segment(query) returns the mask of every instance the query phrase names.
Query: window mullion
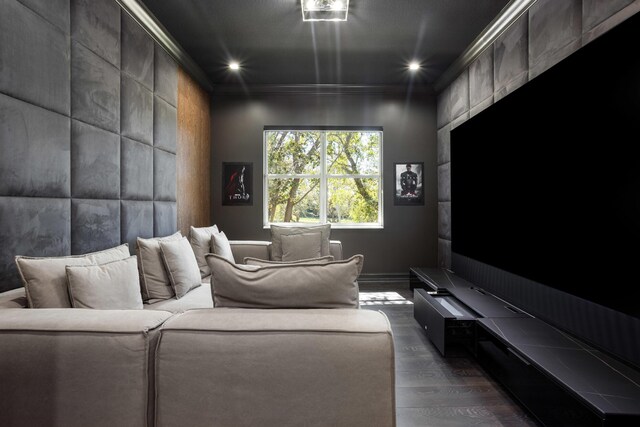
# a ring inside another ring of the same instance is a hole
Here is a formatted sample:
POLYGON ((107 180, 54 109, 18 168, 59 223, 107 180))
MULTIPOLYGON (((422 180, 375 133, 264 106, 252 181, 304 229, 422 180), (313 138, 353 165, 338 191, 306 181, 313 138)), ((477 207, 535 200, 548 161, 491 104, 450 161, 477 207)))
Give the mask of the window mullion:
POLYGON ((320 223, 327 223, 327 181, 326 158, 326 147, 327 149, 326 131, 321 133, 321 149, 320 192, 320 223))

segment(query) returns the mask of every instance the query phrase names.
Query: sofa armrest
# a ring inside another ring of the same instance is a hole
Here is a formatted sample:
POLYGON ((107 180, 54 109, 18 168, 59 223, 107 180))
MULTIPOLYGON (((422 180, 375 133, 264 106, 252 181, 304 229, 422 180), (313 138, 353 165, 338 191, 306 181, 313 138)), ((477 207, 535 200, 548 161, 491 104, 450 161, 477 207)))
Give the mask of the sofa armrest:
POLYGON ((159 327, 172 315, 168 312, 140 310, 38 309, 5 309, 0 311, 0 375, 4 397, 0 401, 0 425, 62 425, 67 426, 134 425, 138 426, 151 425, 154 401, 149 391, 153 389, 152 376, 155 348, 159 334, 159 327))
POLYGON ((395 426, 395 385, 393 337, 386 317, 380 312, 351 309, 276 309, 270 310, 217 308, 213 310, 192 310, 172 318, 163 326, 156 356, 156 423, 157 427, 179 425, 232 425, 299 426, 304 425, 395 426))
POLYGON ((266 260, 270 260, 270 251, 271 241, 240 240, 230 240, 229 242, 236 263, 244 263, 244 257, 251 257, 266 260))

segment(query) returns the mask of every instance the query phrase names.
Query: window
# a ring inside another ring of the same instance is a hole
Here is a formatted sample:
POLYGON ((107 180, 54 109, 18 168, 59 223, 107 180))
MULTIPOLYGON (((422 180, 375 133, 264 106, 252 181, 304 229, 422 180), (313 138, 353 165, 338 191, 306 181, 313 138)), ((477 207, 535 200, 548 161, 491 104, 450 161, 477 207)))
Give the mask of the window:
POLYGON ((383 224, 382 215, 382 129, 369 129, 355 130, 293 130, 269 129, 264 131, 264 225, 268 227, 272 223, 330 223, 337 228, 381 228, 383 224))

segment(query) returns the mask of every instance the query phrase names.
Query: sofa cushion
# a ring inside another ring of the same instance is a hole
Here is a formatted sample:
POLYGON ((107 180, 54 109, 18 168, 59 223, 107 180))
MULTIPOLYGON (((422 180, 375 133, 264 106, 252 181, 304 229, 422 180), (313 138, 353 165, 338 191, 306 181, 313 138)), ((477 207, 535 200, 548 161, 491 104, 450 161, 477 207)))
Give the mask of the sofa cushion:
POLYGON ((71 302, 73 308, 80 308, 103 309, 109 310, 114 309, 122 310, 129 309, 142 309, 142 301, 140 290, 136 256, 132 256, 128 258, 99 265, 75 266, 67 266, 66 271, 71 302))
POLYGON ((217 225, 214 225, 209 227, 190 227, 189 237, 189 241, 191 245, 199 267, 200 274, 202 278, 210 275, 210 270, 206 262, 205 255, 211 252, 211 238, 213 233, 218 231, 217 225))
POLYGON ((70 308, 71 304, 67 287, 67 279, 65 267, 69 265, 95 265, 126 258, 130 256, 128 245, 124 244, 119 246, 101 251, 81 255, 58 257, 36 257, 16 256, 15 261, 26 291, 29 308, 70 308))
POLYGON ((328 256, 312 258, 286 262, 287 261, 278 261, 259 259, 260 258, 246 257, 244 258, 243 263, 249 265, 261 266, 280 265, 287 265, 304 263, 325 264, 329 262, 334 261, 334 257, 332 255, 328 255, 328 256))
POLYGON ((285 226, 271 225, 271 259, 278 261, 283 261, 283 255, 282 236, 285 235, 307 234, 320 231, 321 235, 321 256, 330 255, 330 249, 329 244, 330 240, 331 224, 319 224, 321 225, 297 226, 285 226))
POLYGON ((218 255, 223 257, 229 261, 235 264, 235 260, 231 248, 229 241, 226 236, 224 232, 212 233, 211 244, 212 252, 218 255))
POLYGON ((156 299, 165 299, 172 298, 174 294, 169 278, 165 269, 160 250, 160 241, 175 240, 182 239, 181 232, 177 232, 172 235, 164 237, 145 239, 141 238, 137 238, 136 251, 138 258, 138 266, 140 274, 140 282, 143 300, 156 299))
POLYGON ((275 308, 358 308, 358 287, 357 278, 362 268, 364 256, 356 255, 344 261, 336 261, 324 264, 303 263, 287 265, 275 265, 261 267, 235 264, 215 254, 205 256, 212 271, 212 293, 215 307, 275 308))
POLYGON ((169 277, 171 285, 177 299, 181 298, 191 290, 201 285, 201 277, 197 262, 191 246, 185 236, 179 240, 161 241, 159 243, 165 267, 169 277))
POLYGON ((317 232, 285 235, 281 235, 282 247, 282 262, 295 261, 305 259, 316 258, 321 256, 321 249, 322 243, 321 236, 321 232, 317 232))
POLYGON ((0 293, 0 309, 11 308, 28 308, 28 303, 25 288, 23 287, 18 288, 7 291, 0 293))
POLYGON ((168 311, 174 313, 179 313, 194 309, 208 309, 213 308, 213 303, 211 289, 209 281, 209 277, 202 279, 202 285, 188 292, 184 297, 179 299, 155 300, 150 300, 145 303, 143 308, 146 310, 155 310, 168 311))

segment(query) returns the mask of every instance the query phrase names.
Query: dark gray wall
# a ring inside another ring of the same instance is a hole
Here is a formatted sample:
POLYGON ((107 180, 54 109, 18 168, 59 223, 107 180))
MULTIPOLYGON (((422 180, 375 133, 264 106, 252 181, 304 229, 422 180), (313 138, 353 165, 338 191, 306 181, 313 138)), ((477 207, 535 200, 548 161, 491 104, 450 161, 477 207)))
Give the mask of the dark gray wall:
POLYGON ((212 95, 212 219, 230 239, 251 239, 270 240, 270 231, 263 229, 263 197, 262 193, 263 157, 263 129, 264 125, 283 126, 382 126, 384 130, 383 141, 384 230, 332 229, 331 237, 342 241, 346 257, 360 252, 365 255, 364 274, 408 274, 409 266, 435 266, 437 256, 436 131, 435 98, 430 93, 407 93, 377 88, 290 89, 286 90, 275 88, 255 90, 250 88, 247 93, 219 90, 212 95), (253 183, 255 198, 252 207, 221 206, 221 162, 253 161, 254 169, 253 183), (393 162, 424 161, 425 206, 393 206, 393 162))
POLYGON ((13 260, 14 255, 54 256, 84 253, 128 242, 132 251, 136 236, 168 235, 176 230, 176 127, 164 127, 168 116, 175 122, 177 101, 177 64, 112 0, 0 0, 0 291, 20 286, 13 260))

